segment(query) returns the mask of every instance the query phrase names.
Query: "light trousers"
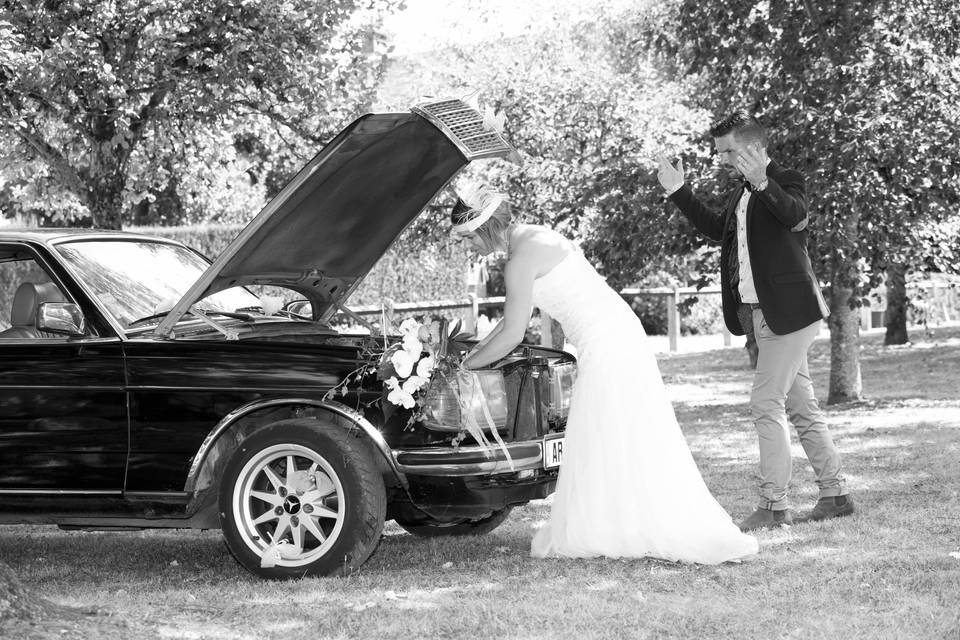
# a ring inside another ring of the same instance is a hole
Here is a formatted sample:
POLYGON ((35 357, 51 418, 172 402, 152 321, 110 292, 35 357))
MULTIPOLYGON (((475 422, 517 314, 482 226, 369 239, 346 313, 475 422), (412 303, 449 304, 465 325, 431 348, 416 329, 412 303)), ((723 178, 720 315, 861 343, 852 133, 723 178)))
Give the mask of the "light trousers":
POLYGON ((768 326, 759 307, 752 311, 753 327, 759 351, 750 401, 750 406, 759 440, 760 464, 760 507, 775 510, 788 509, 787 492, 792 466, 788 420, 795 428, 804 451, 814 471, 820 498, 845 495, 839 454, 824 421, 808 370, 807 353, 818 332, 819 321, 789 334, 775 335, 768 326))

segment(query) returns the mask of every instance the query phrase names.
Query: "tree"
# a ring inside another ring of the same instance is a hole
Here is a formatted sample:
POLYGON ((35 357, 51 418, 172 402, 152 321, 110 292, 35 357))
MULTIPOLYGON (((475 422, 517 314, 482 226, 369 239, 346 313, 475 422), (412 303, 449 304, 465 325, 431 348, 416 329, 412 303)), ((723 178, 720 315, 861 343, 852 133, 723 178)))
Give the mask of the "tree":
POLYGON ((691 104, 720 111, 747 105, 776 128, 772 153, 806 173, 809 197, 818 214, 811 229, 811 253, 827 286, 830 309, 831 355, 829 402, 859 399, 861 393, 858 307, 863 294, 881 281, 887 269, 897 264, 916 264, 918 249, 938 254, 941 246, 925 244, 920 234, 957 210, 959 186, 960 140, 955 124, 960 113, 954 97, 960 88, 958 57, 960 17, 952 0, 861 0, 829 4, 783 0, 756 1, 674 0, 655 15, 638 15, 624 22, 623 31, 633 42, 629 57, 642 60, 652 56, 662 68, 692 82, 691 104))
POLYGON ((198 174, 178 171, 200 149, 214 150, 233 143, 233 133, 259 138, 270 128, 290 146, 305 145, 310 153, 368 104, 384 57, 371 50, 370 27, 383 12, 397 6, 400 0, 261 0, 48 0, 28 3, 0 0, 0 139, 6 145, 3 166, 8 203, 33 197, 62 220, 88 215, 94 226, 119 229, 130 206, 198 174))
MULTIPOLYGON (((611 284, 619 287, 660 271, 697 271, 690 266, 710 259, 710 253, 692 253, 704 243, 687 229, 687 222, 667 217, 655 172, 655 155, 665 149, 680 149, 709 157, 689 140, 688 131, 705 127, 709 116, 704 110, 677 105, 687 93, 678 83, 664 81, 646 64, 642 74, 621 67, 617 51, 609 45, 617 14, 603 2, 576 19, 552 13, 520 36, 458 45, 422 56, 412 55, 395 63, 381 94, 388 107, 406 106, 427 86, 436 95, 468 95, 476 90, 486 104, 506 114, 506 136, 524 158, 520 168, 498 164, 469 167, 471 175, 493 182, 508 190, 515 208, 529 221, 548 224, 578 241, 611 284)), ((438 228, 433 219, 423 225, 426 232, 438 228)))

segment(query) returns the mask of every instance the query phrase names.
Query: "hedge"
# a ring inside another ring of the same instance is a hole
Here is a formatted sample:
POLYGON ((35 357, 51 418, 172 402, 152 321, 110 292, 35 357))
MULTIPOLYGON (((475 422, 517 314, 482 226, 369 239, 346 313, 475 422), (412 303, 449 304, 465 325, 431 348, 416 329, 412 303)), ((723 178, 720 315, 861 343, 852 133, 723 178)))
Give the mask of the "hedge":
MULTIPOLYGON (((441 243, 428 246, 419 245, 410 234, 403 234, 374 266, 348 302, 353 306, 380 304, 386 298, 398 303, 448 299, 461 299, 466 297, 466 276, 470 262, 460 247, 450 243, 441 243)), ((216 257, 238 234, 243 227, 239 225, 205 225, 199 226, 164 227, 128 227, 127 231, 152 235, 179 241, 200 251, 212 259, 216 257)))

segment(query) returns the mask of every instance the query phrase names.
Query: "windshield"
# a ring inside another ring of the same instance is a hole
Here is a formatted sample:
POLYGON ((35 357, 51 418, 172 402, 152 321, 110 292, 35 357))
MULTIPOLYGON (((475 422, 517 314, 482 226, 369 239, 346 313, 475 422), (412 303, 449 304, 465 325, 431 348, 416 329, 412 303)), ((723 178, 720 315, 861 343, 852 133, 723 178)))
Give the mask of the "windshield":
MULTIPOLYGON (((84 240, 61 243, 56 248, 112 316, 125 328, 136 321, 169 311, 209 266, 209 262, 198 254, 182 246, 153 241, 124 239, 120 240, 84 240)), ((214 294, 193 305, 205 311, 227 311, 259 309, 261 305, 259 298, 243 288, 235 287, 214 294)))

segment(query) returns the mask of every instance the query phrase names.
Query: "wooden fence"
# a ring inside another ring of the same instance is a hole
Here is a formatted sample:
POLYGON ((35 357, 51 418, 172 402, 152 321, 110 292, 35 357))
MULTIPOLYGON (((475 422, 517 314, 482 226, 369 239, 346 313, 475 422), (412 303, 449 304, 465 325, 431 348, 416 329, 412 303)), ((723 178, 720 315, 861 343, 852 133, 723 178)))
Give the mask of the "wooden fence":
MULTIPOLYGON (((466 298, 459 300, 440 300, 393 304, 386 312, 399 313, 417 313, 446 310, 463 310, 460 315, 465 331, 475 332, 481 312, 502 309, 505 300, 503 296, 489 297, 479 297, 470 292, 466 298)), ((719 287, 707 287, 702 289, 658 287, 660 288, 628 288, 620 291, 620 295, 626 298, 641 296, 663 297, 666 301, 669 350, 674 353, 678 350, 680 335, 680 318, 679 305, 681 298, 689 296, 718 295, 722 292, 719 287)), ((376 305, 367 305, 350 308, 356 313, 362 315, 377 315, 385 313, 384 307, 376 305)), ((724 326, 723 331, 723 346, 731 346, 732 336, 724 326)), ((549 333, 541 332, 541 342, 545 344, 549 341, 549 333)), ((545 326, 549 318, 541 311, 541 326, 545 326)))
MULTIPOLYGON (((937 326, 944 323, 949 324, 960 321, 960 283, 953 281, 938 282, 934 281, 908 282, 907 293, 910 303, 907 320, 912 324, 924 324, 937 326)), ((866 296, 866 304, 860 308, 861 320, 861 329, 868 330, 885 326, 886 299, 884 290, 876 290, 866 296)))
MULTIPOLYGON (((924 321, 935 325, 960 321, 960 286, 956 283, 923 282, 908 284, 908 293, 915 306, 922 305, 925 314, 924 321)), ((416 313, 445 310, 462 310, 460 315, 465 331, 476 332, 478 318, 484 310, 492 318, 491 311, 503 309, 504 297, 480 297, 470 292, 464 300, 443 300, 394 304, 392 313, 416 313)), ((679 303, 683 297, 692 296, 718 295, 722 292, 718 286, 700 289, 660 287, 656 288, 627 288, 620 291, 620 295, 628 299, 639 296, 665 297, 667 312, 667 333, 670 353, 678 351, 680 336, 680 320, 679 303)), ((882 291, 876 291, 867 296, 868 303, 861 307, 861 329, 866 330, 884 326, 885 297, 882 291)), ((370 305, 353 308, 356 313, 363 315, 381 314, 385 311, 381 306, 370 305)), ((724 347, 732 345, 732 336, 724 325, 722 335, 724 347)), ((542 331, 541 342, 545 344, 549 343, 549 334, 542 331)), ((541 324, 550 319, 541 312, 541 324)), ((468 290, 476 288, 468 286, 468 290)))

